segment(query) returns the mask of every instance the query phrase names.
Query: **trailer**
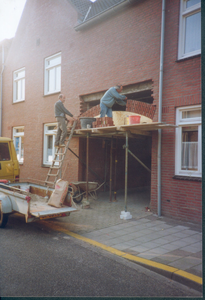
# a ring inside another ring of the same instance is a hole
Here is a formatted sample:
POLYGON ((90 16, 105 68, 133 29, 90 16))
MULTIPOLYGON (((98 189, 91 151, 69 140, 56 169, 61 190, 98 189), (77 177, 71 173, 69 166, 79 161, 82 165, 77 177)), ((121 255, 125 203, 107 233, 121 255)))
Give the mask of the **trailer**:
POLYGON ((36 184, 25 182, 20 183, 12 183, 8 184, 4 183, 0 183, 0 228, 4 228, 8 221, 9 215, 17 212, 25 216, 25 222, 27 223, 45 219, 62 217, 69 216, 71 212, 77 211, 77 209, 72 206, 72 188, 69 188, 64 202, 61 207, 55 207, 48 204, 49 199, 54 189, 50 188, 49 190, 44 186, 36 184))

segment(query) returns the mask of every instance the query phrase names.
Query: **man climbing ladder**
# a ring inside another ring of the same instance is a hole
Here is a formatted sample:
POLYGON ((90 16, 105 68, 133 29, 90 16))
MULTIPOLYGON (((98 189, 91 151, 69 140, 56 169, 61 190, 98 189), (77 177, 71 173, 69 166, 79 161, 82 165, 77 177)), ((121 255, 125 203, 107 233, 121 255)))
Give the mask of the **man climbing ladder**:
MULTIPOLYGON (((61 168, 63 164, 68 148, 74 132, 76 126, 77 120, 75 120, 73 124, 73 126, 70 132, 70 134, 67 140, 66 141, 65 148, 63 149, 59 148, 61 147, 56 148, 56 150, 55 155, 49 170, 45 181, 45 185, 48 187, 54 187, 59 175, 60 175, 61 168)), ((67 127, 66 129, 66 137, 67 135, 67 127)))
POLYGON ((66 114, 70 116, 75 122, 76 120, 76 118, 67 110, 63 104, 65 101, 65 96, 62 94, 60 94, 58 98, 60 99, 55 103, 55 118, 56 118, 58 123, 57 128, 57 132, 55 142, 55 147, 65 147, 65 146, 64 142, 67 135, 66 117, 65 116, 66 114))

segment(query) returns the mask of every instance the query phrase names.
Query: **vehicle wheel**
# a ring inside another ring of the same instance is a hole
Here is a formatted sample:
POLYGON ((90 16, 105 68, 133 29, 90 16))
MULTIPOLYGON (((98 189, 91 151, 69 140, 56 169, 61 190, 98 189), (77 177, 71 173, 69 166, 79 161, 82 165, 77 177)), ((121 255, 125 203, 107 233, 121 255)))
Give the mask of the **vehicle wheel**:
POLYGON ((8 221, 9 214, 3 214, 2 210, 0 208, 0 228, 4 228, 6 225, 8 221))
POLYGON ((83 197, 83 196, 80 191, 76 190, 78 191, 74 192, 73 197, 73 201, 77 204, 78 204, 82 201, 83 197))

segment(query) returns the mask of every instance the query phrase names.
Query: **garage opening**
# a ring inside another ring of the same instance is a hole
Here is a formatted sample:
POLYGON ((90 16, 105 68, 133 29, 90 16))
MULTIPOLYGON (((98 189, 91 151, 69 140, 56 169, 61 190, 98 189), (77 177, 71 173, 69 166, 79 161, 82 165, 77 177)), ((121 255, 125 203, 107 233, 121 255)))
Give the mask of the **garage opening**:
MULTIPOLYGON (((123 190, 125 186, 125 137, 117 138, 115 136, 108 138, 98 137, 90 137, 89 142, 89 181, 97 181, 101 183, 105 182, 103 189, 105 192, 109 190, 111 182, 110 181, 110 171, 112 175, 112 189, 113 193, 116 191, 123 190)), ((132 156, 128 153, 128 178, 127 189, 143 189, 150 190, 151 184, 151 172, 149 172, 132 156)), ((152 142, 151 135, 136 135, 129 139, 129 150, 146 165, 149 170, 151 170, 151 146, 152 142)), ((121 94, 125 95, 128 99, 145 102, 145 103, 152 104, 154 99, 152 95, 153 83, 151 80, 144 82, 123 86, 123 90, 121 94)), ((98 105, 102 96, 104 95, 105 91, 81 96, 81 114, 94 106, 98 105)), ((86 138, 80 138, 80 157, 82 161, 86 162, 86 138)), ((86 181, 86 168, 85 164, 80 164, 79 173, 79 180, 86 181)), ((126 107, 121 106, 117 104, 114 104, 112 109, 115 111, 125 111, 126 107)))

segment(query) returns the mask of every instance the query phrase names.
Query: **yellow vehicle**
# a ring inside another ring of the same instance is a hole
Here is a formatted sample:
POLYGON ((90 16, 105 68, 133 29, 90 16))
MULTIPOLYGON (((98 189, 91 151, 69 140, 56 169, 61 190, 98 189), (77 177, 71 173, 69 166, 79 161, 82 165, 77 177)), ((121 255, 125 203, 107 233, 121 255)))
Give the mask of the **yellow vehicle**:
POLYGON ((9 181, 11 182, 15 182, 19 181, 20 171, 19 162, 18 162, 16 153, 12 138, 0 137, 0 179, 4 179, 9 181))

